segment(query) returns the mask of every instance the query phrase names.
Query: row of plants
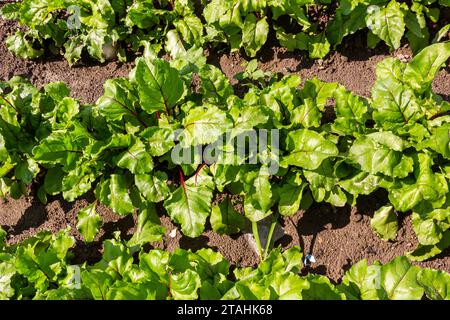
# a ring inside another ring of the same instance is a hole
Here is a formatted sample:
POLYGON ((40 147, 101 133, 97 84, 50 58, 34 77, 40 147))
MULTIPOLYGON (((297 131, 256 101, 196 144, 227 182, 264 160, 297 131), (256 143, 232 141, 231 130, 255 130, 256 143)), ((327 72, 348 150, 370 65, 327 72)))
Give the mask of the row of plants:
POLYGON ((398 229, 397 215, 412 212, 412 223, 420 244, 408 257, 413 260, 426 260, 450 246, 450 113, 450 104, 431 91, 432 80, 450 55, 450 41, 428 46, 407 64, 391 57, 379 63, 376 70, 377 78, 370 99, 358 96, 336 83, 326 83, 317 79, 307 80, 302 87, 299 75, 277 77, 257 70, 255 61, 249 64, 246 71, 238 76, 242 85, 248 87, 247 93, 239 98, 220 70, 206 63, 201 51, 191 50, 184 56, 168 61, 158 58, 149 44, 128 78, 109 79, 104 86, 105 92, 95 105, 84 105, 70 96, 69 88, 62 82, 48 83, 41 91, 19 76, 0 84, 0 194, 17 198, 33 189, 44 204, 49 196, 61 195, 70 202, 93 190, 97 200, 78 213, 78 228, 87 241, 92 241, 101 226, 101 219, 96 209, 100 202, 122 216, 139 212, 137 230, 132 241, 134 245, 161 240, 164 232, 158 217, 165 211, 187 237, 201 236, 208 218, 213 230, 220 233, 236 233, 251 223, 262 261, 270 254, 273 231, 280 216, 292 216, 300 209, 306 209, 314 202, 326 202, 337 207, 355 204, 358 197, 384 188, 389 197, 372 219, 372 227, 384 240, 394 240, 398 229), (272 221, 266 246, 262 247, 258 232, 258 222, 270 216, 272 221), (244 147, 239 142, 251 137, 254 131, 266 137, 264 145, 255 149, 244 147), (218 192, 243 197, 243 212, 237 211, 230 196, 218 204, 213 199, 218 192), (334 116, 324 116, 327 106, 334 100, 334 116))
POLYGON ((13 35, 6 39, 6 46, 19 57, 29 59, 41 57, 47 49, 55 54, 63 54, 70 66, 80 60, 83 54, 87 54, 92 58, 101 62, 116 58, 120 61, 126 61, 126 50, 137 51, 142 45, 142 41, 148 41, 157 46, 162 46, 167 38, 166 46, 176 47, 182 45, 187 48, 194 46, 201 47, 203 43, 203 25, 200 19, 194 12, 193 2, 189 0, 176 1, 160 0, 156 1, 146 0, 75 0, 26 0, 7 4, 1 10, 0 15, 4 18, 18 21, 22 26, 26 26, 28 30, 19 30, 13 35))
POLYGON ((120 239, 119 235, 103 242, 104 249, 102 258, 98 263, 77 265, 70 264, 72 248, 75 242, 66 228, 55 234, 43 232, 22 242, 12 246, 5 245, 6 232, 0 229, 0 299, 26 299, 47 300, 82 299, 111 300, 200 299, 204 300, 215 299, 235 300, 240 299, 257 299, 354 300, 384 300, 421 299, 446 300, 450 299, 450 274, 442 271, 414 266, 404 257, 399 257, 384 265, 377 261, 370 266, 365 259, 352 266, 345 274, 340 284, 334 285, 324 276, 312 274, 300 275, 302 268, 302 253, 299 247, 293 247, 283 252, 279 249, 272 250, 268 257, 256 267, 238 268, 230 268, 230 264, 221 254, 209 249, 203 249, 193 252, 189 250, 177 249, 172 252, 155 249, 145 250, 141 247, 120 239))
POLYGON ((450 24, 431 35, 428 26, 432 24, 442 25, 443 19, 439 20, 441 10, 450 7, 450 0, 416 0, 408 2, 388 0, 227 0, 199 1, 196 9, 192 0, 45 0, 25 0, 5 5, 0 11, 2 18, 17 20, 27 30, 20 29, 5 41, 9 49, 21 58, 36 58, 42 56, 46 50, 63 55, 71 65, 79 61, 84 53, 101 62, 117 58, 122 61, 127 60, 127 51, 136 52, 147 42, 157 47, 162 47, 173 55, 179 54, 191 48, 201 48, 208 44, 215 45, 226 44, 233 51, 243 48, 248 56, 253 57, 267 41, 270 31, 274 32, 280 44, 290 50, 308 50, 310 58, 323 58, 340 44, 345 37, 360 30, 367 30, 367 46, 372 48, 382 41, 392 49, 398 49, 405 36, 414 52, 418 52, 430 43, 438 42, 448 36, 450 24))

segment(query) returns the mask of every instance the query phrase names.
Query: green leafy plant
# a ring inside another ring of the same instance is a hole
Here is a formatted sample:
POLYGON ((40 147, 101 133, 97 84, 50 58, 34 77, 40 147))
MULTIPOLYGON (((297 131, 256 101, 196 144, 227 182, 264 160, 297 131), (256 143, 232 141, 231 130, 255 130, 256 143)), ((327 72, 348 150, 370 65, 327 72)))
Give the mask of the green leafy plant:
MULTIPOLYGON (((69 234, 69 228, 52 235, 48 232, 43 232, 21 243, 11 246, 2 244, 0 248, 0 299, 66 300, 81 299, 111 300, 202 299, 253 300, 282 299, 327 300, 356 299, 370 300, 387 299, 392 300, 413 299, 420 300, 425 294, 428 299, 439 300, 449 300, 450 275, 443 271, 413 267, 405 257, 399 257, 384 265, 376 261, 372 266, 363 260, 354 265, 346 272, 341 283, 335 286, 325 276, 310 274, 303 276, 299 275, 302 265, 302 253, 298 247, 293 247, 283 252, 279 249, 272 250, 267 259, 256 267, 236 268, 231 271, 229 262, 219 253, 207 248, 193 252, 189 250, 177 249, 172 252, 157 249, 145 250, 141 247, 132 246, 117 237, 103 242, 103 257, 95 264, 70 265, 71 248, 75 242, 69 234)), ((7 236, 1 228, 1 242, 7 236)))
POLYGON ((130 47, 133 51, 137 51, 142 45, 142 41, 149 41, 156 47, 167 44, 167 46, 180 45, 187 47, 202 46, 203 40, 203 26, 200 19, 194 13, 194 6, 190 0, 174 1, 127 0, 123 1, 111 0, 59 0, 55 1, 25 0, 20 2, 7 4, 1 9, 0 13, 4 18, 18 20, 20 24, 27 27, 26 31, 19 30, 13 35, 7 38, 6 43, 9 49, 21 58, 36 58, 42 56, 46 50, 58 54, 62 54, 71 65, 77 63, 85 53, 92 58, 101 62, 117 58, 122 61, 126 60, 126 49, 130 47))
POLYGON ((432 37, 428 28, 430 23, 440 23, 440 11, 449 5, 448 1, 412 1, 408 3, 392 0, 341 0, 337 1, 323 0, 318 1, 310 0, 215 0, 202 3, 202 13, 196 13, 192 0, 173 1, 129 0, 124 1, 110 0, 63 0, 53 1, 25 0, 3 6, 0 13, 4 18, 16 20, 28 29, 18 31, 6 40, 7 47, 19 57, 32 59, 42 56, 46 50, 58 54, 63 54, 71 65, 77 63, 84 53, 101 62, 112 59, 126 60, 127 50, 137 52, 143 45, 143 41, 149 41, 155 49, 162 47, 174 57, 191 48, 201 48, 208 44, 216 45, 222 43, 229 45, 232 51, 243 48, 249 57, 254 57, 266 42, 272 29, 281 45, 292 51, 296 49, 308 51, 310 58, 322 58, 342 43, 343 38, 361 30, 367 30, 367 45, 372 48, 382 41, 392 49, 398 49, 403 38, 407 38, 414 52, 418 52, 427 45, 444 39, 449 31, 446 25, 432 37))
MULTIPOLYGON (((392 49, 397 49, 405 35, 415 53, 419 51, 430 43, 430 33, 427 26, 430 22, 435 23, 439 20, 440 8, 449 5, 447 1, 412 1, 411 5, 393 0, 342 0, 332 4, 330 0, 312 1, 274 0, 258 1, 226 0, 228 1, 215 0, 210 2, 205 8, 203 14, 207 23, 206 30, 208 41, 229 43, 231 50, 237 50, 243 47, 248 56, 253 57, 266 42, 271 26, 276 32, 276 36, 281 45, 290 50, 300 49, 308 51, 310 58, 323 58, 331 49, 342 43, 343 38, 360 30, 367 29, 367 40, 368 46, 374 48, 381 40, 392 49)), ((440 36, 446 33, 444 27, 437 35, 434 41, 440 41, 440 36)))
MULTIPOLYGON (((426 260, 450 245, 449 200, 449 103, 431 91, 431 81, 450 55, 450 42, 430 45, 407 64, 390 57, 378 64, 376 81, 370 99, 357 96, 336 83, 326 83, 316 79, 308 80, 300 88, 301 79, 294 75, 248 83, 248 92, 241 98, 236 96, 226 77, 216 68, 204 63, 204 59, 189 52, 190 60, 182 56, 169 62, 156 57, 149 48, 137 62, 129 77, 108 80, 105 84, 105 92, 95 105, 81 105, 69 95, 67 87, 60 83, 47 84, 40 92, 24 80, 17 78, 2 83, 1 114, 2 193, 19 197, 34 181, 39 187, 37 194, 44 203, 48 197, 60 194, 70 202, 94 189, 96 200, 122 216, 139 212, 139 231, 133 241, 136 246, 147 239, 160 240, 163 233, 154 204, 158 202, 186 236, 197 237, 204 231, 208 218, 216 231, 237 232, 251 223, 261 259, 266 259, 270 253, 273 232, 280 216, 291 216, 301 208, 307 209, 313 201, 326 202, 338 207, 356 203, 358 196, 370 194, 380 188, 386 189, 391 207, 376 212, 372 225, 384 239, 394 239, 397 227, 396 214, 412 212, 413 226, 421 245, 408 256, 414 260, 426 260), (267 136, 266 146, 252 149, 239 144, 239 139, 256 130, 267 136), (217 193, 240 195, 243 210, 235 211, 228 202, 212 205, 217 193), (265 246, 260 239, 258 225, 262 219, 272 216, 265 246), (324 119, 323 112, 331 98, 335 101, 335 119, 324 119), (218 146, 217 157, 209 157, 205 151, 214 144, 218 146), (201 80, 197 89, 191 85, 195 73, 201 80)), ((78 228, 88 242, 94 238, 101 222, 93 204, 78 214, 78 228)))

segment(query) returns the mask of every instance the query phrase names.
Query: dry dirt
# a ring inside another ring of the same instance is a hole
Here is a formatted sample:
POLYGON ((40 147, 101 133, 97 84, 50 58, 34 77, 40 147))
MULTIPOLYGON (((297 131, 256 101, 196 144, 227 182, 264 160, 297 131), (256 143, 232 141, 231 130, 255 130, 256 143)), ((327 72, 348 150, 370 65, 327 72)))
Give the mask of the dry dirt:
MULTIPOLYGON (((411 226, 410 216, 400 216, 400 229, 395 242, 384 242, 375 235, 370 227, 370 219, 376 209, 385 204, 387 195, 380 192, 373 196, 360 199, 356 207, 333 208, 326 204, 316 204, 306 212, 300 211, 294 217, 281 221, 286 235, 276 243, 286 247, 299 244, 305 252, 313 254, 318 262, 303 271, 324 274, 337 282, 350 265, 366 257, 370 262, 377 260, 384 262, 415 248, 417 241, 411 226)), ((94 198, 90 195, 71 204, 58 197, 49 199, 48 205, 42 205, 35 197, 24 197, 19 200, 10 200, 0 203, 0 224, 9 234, 9 242, 14 243, 43 230, 57 231, 70 225, 72 233, 77 239, 74 262, 85 260, 92 262, 98 260, 101 253, 101 241, 111 236, 114 231, 120 230, 125 237, 132 234, 136 216, 120 217, 101 205, 99 210, 105 224, 93 244, 86 245, 76 230, 76 212, 94 198)), ((270 43, 262 49, 260 66, 262 70, 284 73, 299 73, 305 80, 316 76, 325 81, 337 81, 358 94, 368 96, 375 79, 375 65, 388 56, 395 56, 407 61, 411 55, 409 49, 405 47, 391 53, 384 47, 368 51, 361 40, 361 36, 357 34, 347 40, 339 50, 324 60, 311 61, 301 52, 290 53, 270 43)), ((0 19, 0 79, 6 80, 15 75, 27 76, 37 87, 51 81, 64 81, 71 87, 73 96, 87 103, 94 103, 101 94, 104 81, 109 78, 127 75, 134 63, 125 64, 113 62, 100 65, 95 64, 72 68, 60 57, 49 57, 35 61, 24 61, 14 57, 4 46, 4 39, 15 30, 16 24, 0 19)), ((177 230, 175 238, 168 235, 176 227, 163 215, 161 219, 167 231, 163 242, 154 246, 173 249, 178 247, 196 249, 207 246, 217 249, 235 264, 242 266, 256 265, 258 259, 243 235, 221 236, 209 230, 197 239, 184 238, 177 230)), ((221 54, 208 52, 208 62, 219 66, 230 79, 238 72, 244 70, 242 53, 221 54)), ((433 84, 434 91, 450 101, 450 71, 448 67, 439 73, 433 84)), ((447 250, 438 257, 420 265, 450 271, 450 250, 447 250)))

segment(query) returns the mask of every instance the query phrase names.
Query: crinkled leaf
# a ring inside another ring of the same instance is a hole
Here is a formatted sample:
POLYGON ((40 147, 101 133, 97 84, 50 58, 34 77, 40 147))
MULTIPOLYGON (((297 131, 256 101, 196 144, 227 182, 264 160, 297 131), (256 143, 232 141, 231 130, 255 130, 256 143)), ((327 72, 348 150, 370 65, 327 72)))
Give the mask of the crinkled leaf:
POLYGON ((319 167, 323 160, 338 154, 338 149, 334 143, 326 139, 316 132, 305 129, 298 130, 289 132, 286 141, 287 149, 290 153, 282 158, 282 165, 293 165, 312 170, 316 169, 319 167))
POLYGON ((183 121, 184 128, 181 137, 183 146, 208 144, 214 142, 225 132, 232 127, 232 122, 225 112, 214 106, 207 107, 197 107, 190 109, 183 121))
POLYGON ((102 219, 96 211, 96 203, 89 205, 78 212, 77 217, 77 228, 84 238, 87 243, 92 242, 97 234, 102 224, 102 219))
POLYGON ((226 199, 212 208, 210 220, 211 226, 214 231, 220 234, 233 234, 238 232, 245 227, 245 218, 239 213, 235 210, 232 203, 230 199, 226 199))
POLYGON ((245 18, 243 28, 242 40, 242 44, 246 52, 250 57, 254 57, 266 41, 269 30, 269 26, 266 17, 261 18, 263 19, 258 20, 254 14, 248 14, 245 18))
POLYGON ((355 140, 349 151, 349 158, 359 164, 362 170, 371 174, 381 173, 388 176, 404 178, 411 172, 413 171, 413 159, 402 152, 408 145, 400 138, 389 132, 377 132, 364 136, 362 136, 355 140))
POLYGON ((420 271, 417 276, 417 280, 420 285, 424 288, 426 296, 432 300, 450 300, 450 274, 444 271, 426 268, 420 271))
POLYGON ((150 113, 157 111, 164 111, 169 112, 181 98, 184 92, 184 85, 181 79, 178 71, 170 66, 169 62, 157 58, 153 60, 141 58, 137 60, 135 69, 133 71, 132 79, 137 83, 139 95, 141 101, 141 105, 144 110, 150 113))
POLYGON ((134 233, 132 238, 127 242, 128 246, 143 245, 152 242, 157 241, 161 241, 163 236, 165 232, 165 228, 160 225, 159 218, 153 205, 150 205, 146 207, 141 209, 138 216, 137 227, 134 233))
POLYGON ((181 185, 175 190, 169 198, 164 201, 164 205, 169 215, 173 220, 181 225, 183 234, 190 237, 197 237, 203 232, 207 218, 210 214, 211 208, 211 203, 213 195, 214 184, 211 177, 199 174, 198 176, 195 176, 186 181, 185 186, 181 185))
POLYGON ((201 281, 200 277, 197 273, 192 270, 187 270, 182 273, 174 274, 170 275, 170 292, 172 296, 175 300, 194 300, 198 298, 198 290, 201 286, 201 281))
POLYGON ((157 203, 166 199, 170 195, 170 190, 167 184, 168 180, 167 174, 161 171, 156 171, 150 174, 140 174, 135 176, 135 183, 137 187, 142 194, 148 201, 157 203))
POLYGON ((397 216, 392 206, 388 205, 380 208, 375 212, 373 217, 371 220, 371 226, 382 239, 386 241, 389 240, 395 240, 397 234, 398 226, 397 216))
POLYGON ((387 264, 381 267, 381 281, 380 283, 383 289, 382 296, 383 299, 396 300, 417 300, 421 299, 424 293, 424 289, 417 283, 417 275, 420 270, 419 267, 411 265, 407 258, 403 257, 398 257, 387 264))
POLYGON ((404 73, 404 79, 413 89, 419 93, 425 92, 430 86, 437 73, 443 64, 450 56, 450 42, 448 42, 434 44, 429 46, 416 55, 406 67, 404 73))
POLYGON ((111 174, 109 178, 104 180, 98 184, 95 191, 97 199, 98 199, 104 204, 110 207, 117 213, 121 215, 125 215, 133 213, 135 208, 134 207, 128 192, 128 188, 125 176, 118 174, 111 174))
POLYGON ((367 26, 374 34, 378 36, 388 45, 394 49, 400 48, 400 42, 405 31, 404 15, 400 4, 394 0, 392 0, 386 7, 378 8, 378 10, 368 10, 368 13, 366 17, 366 22, 367 26))

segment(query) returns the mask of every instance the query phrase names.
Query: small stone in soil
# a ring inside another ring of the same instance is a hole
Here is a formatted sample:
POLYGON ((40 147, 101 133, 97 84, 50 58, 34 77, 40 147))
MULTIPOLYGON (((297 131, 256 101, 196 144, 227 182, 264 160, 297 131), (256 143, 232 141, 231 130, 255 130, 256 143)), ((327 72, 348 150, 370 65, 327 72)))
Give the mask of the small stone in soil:
POLYGON ((177 229, 174 229, 170 231, 169 236, 171 238, 175 238, 177 233, 177 229))
POLYGON ((366 252, 369 254, 374 254, 378 253, 376 251, 372 246, 368 246, 366 249, 366 252))

